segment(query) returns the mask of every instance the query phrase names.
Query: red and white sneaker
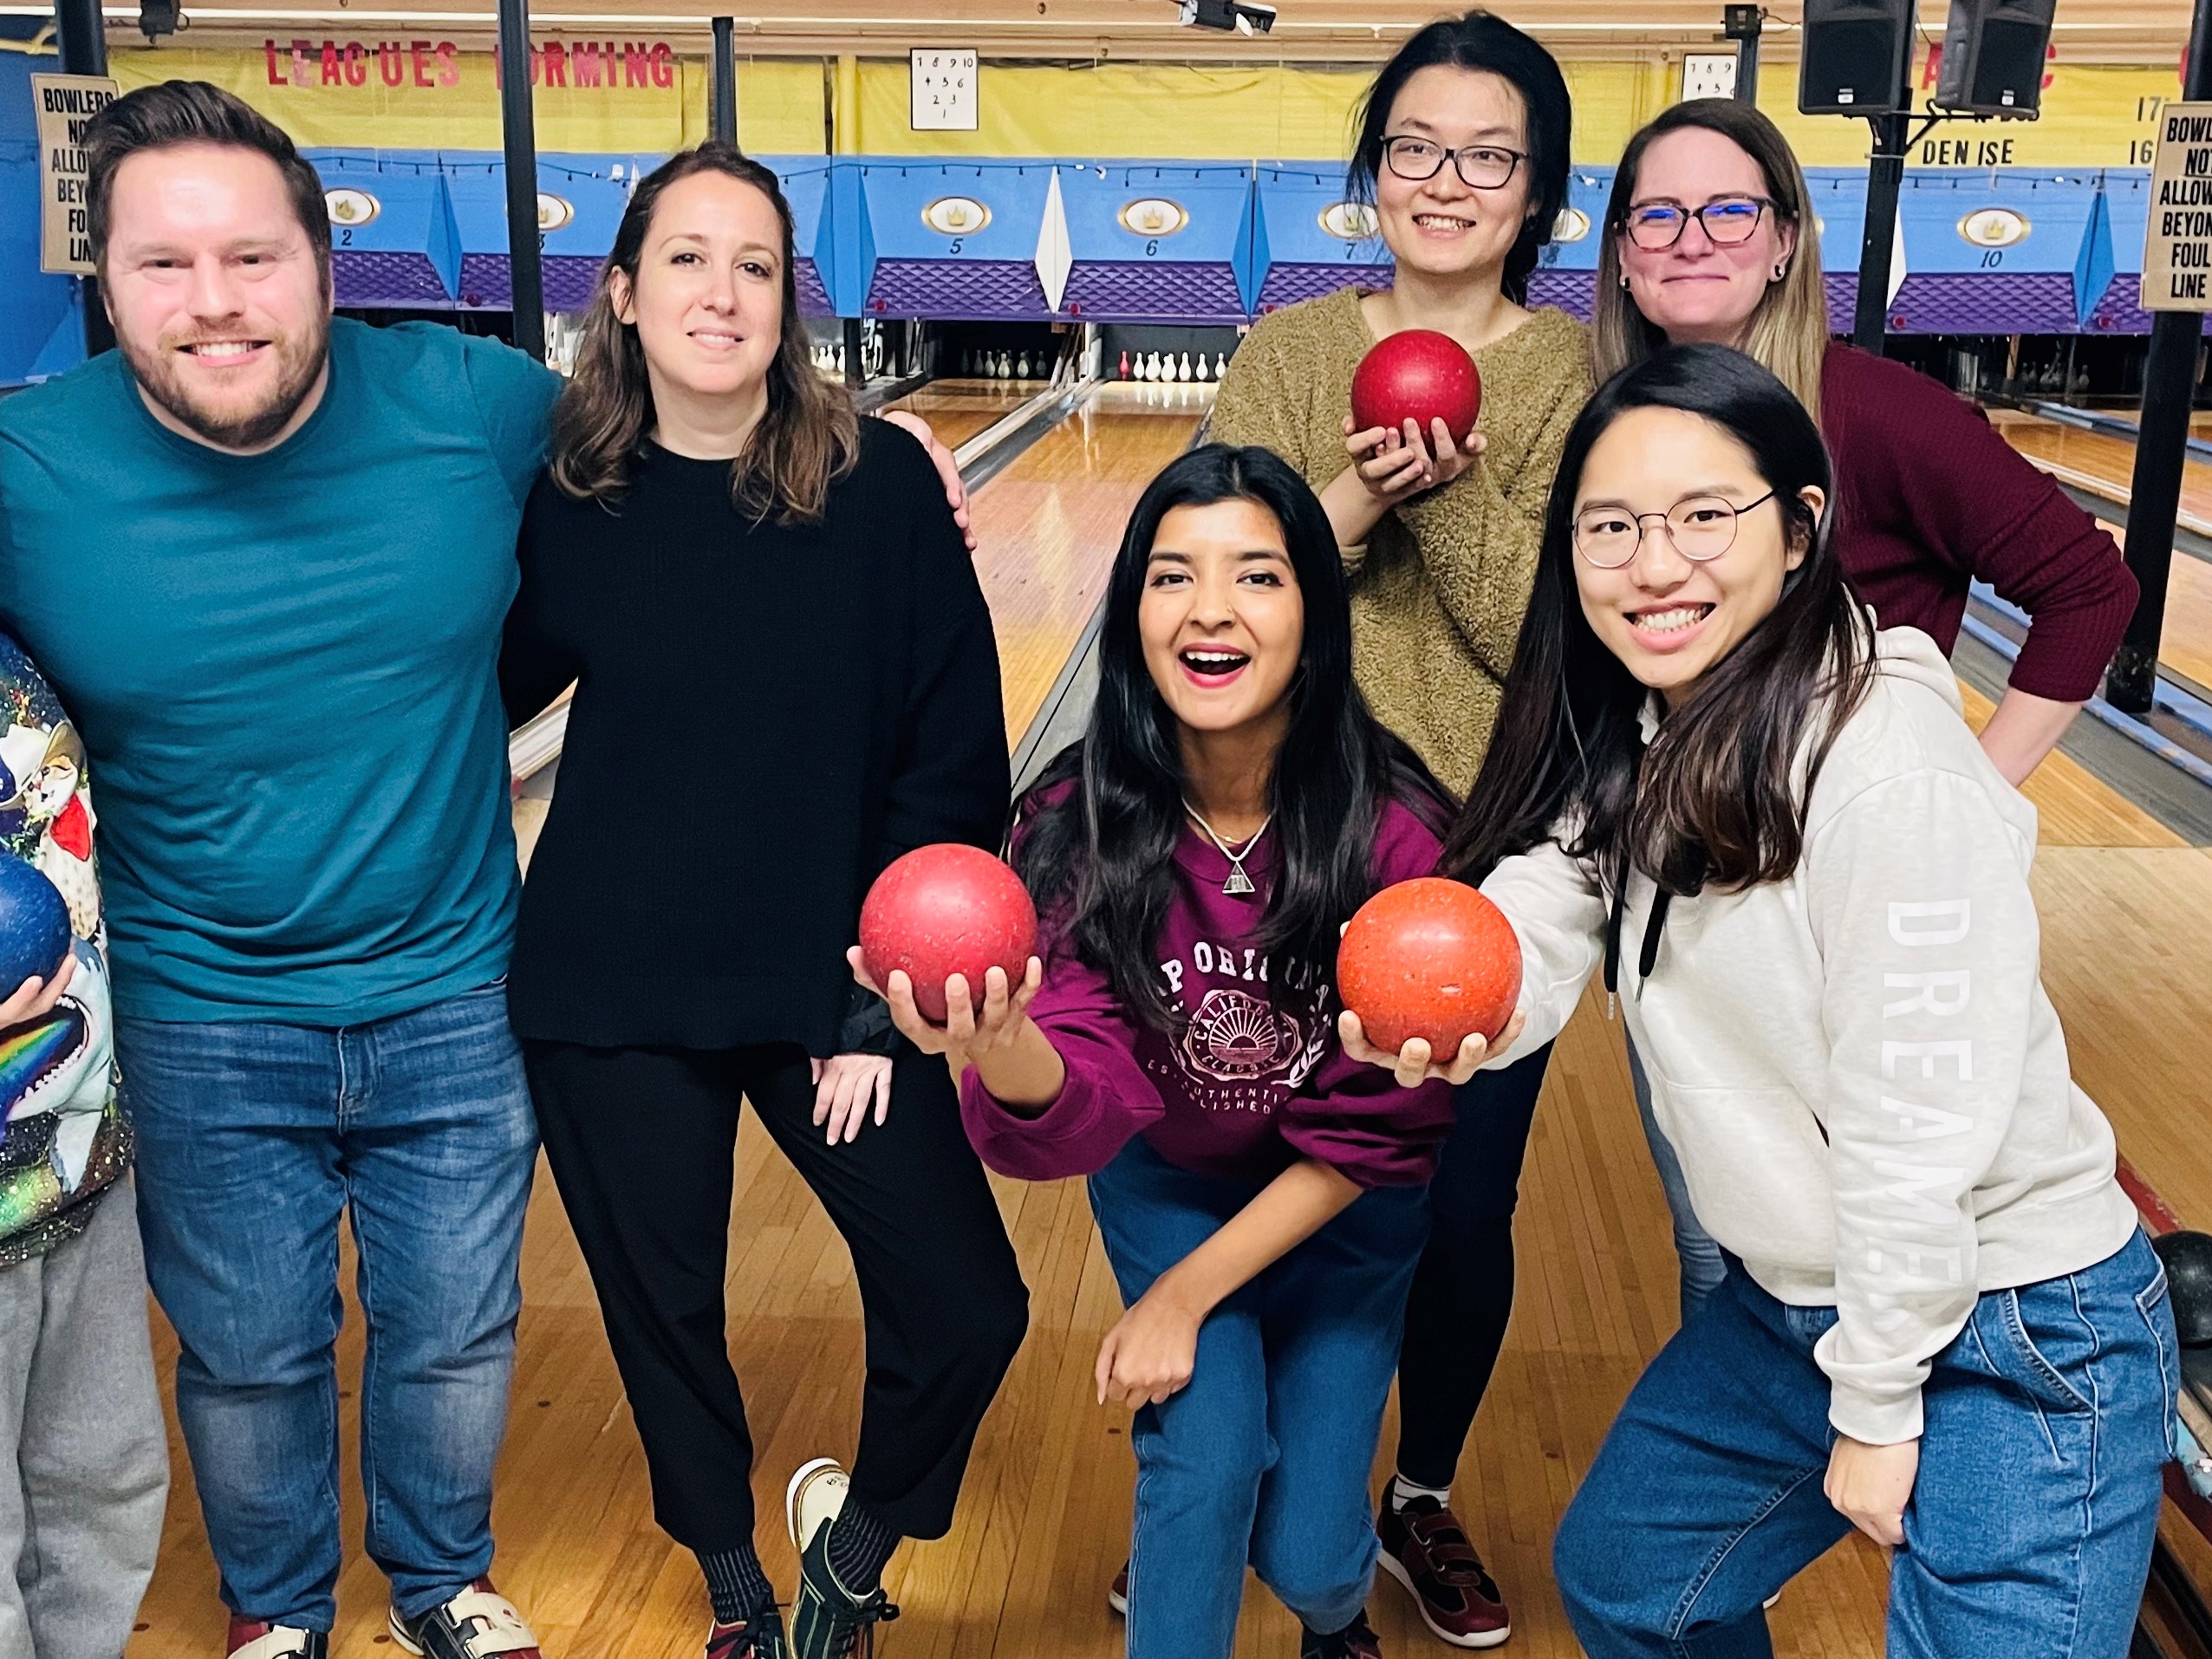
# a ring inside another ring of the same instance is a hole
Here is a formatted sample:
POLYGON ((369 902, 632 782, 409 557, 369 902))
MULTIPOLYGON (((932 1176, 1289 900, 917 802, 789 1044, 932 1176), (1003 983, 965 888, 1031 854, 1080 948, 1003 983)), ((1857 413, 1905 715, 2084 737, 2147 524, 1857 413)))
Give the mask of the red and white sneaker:
POLYGON ((328 1634, 233 1615, 229 1623, 225 1652, 229 1659, 328 1659, 329 1642, 328 1634))
POLYGON ((1424 1625, 1440 1640, 1464 1649, 1487 1649, 1503 1643, 1511 1634, 1510 1615, 1500 1593, 1453 1513, 1433 1498, 1422 1497, 1394 1510, 1386 1500, 1376 1521, 1382 1548, 1379 1565, 1412 1594, 1424 1625))
POLYGON ((1129 1568, 1126 1562, 1117 1572, 1109 1587, 1107 1596, 1108 1604, 1111 1611, 1124 1617, 1129 1614, 1129 1568))
POLYGON ((498 1592, 488 1578, 482 1578, 456 1597, 411 1620, 403 1619, 395 1608, 390 1610, 388 1623, 393 1641, 407 1654, 430 1659, 498 1659, 506 1655, 517 1659, 542 1659, 537 1639, 512 1603, 498 1592))

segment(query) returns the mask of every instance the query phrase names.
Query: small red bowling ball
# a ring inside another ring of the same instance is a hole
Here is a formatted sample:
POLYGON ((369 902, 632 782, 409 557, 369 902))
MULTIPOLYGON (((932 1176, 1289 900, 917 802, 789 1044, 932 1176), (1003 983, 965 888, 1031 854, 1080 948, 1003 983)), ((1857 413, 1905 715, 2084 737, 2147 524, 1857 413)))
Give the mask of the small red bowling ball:
POLYGON ((887 988, 894 969, 908 973, 918 1008, 927 1019, 941 1025, 947 1018, 945 981, 955 973, 966 976, 973 1000, 980 1005, 988 966, 1001 966, 1012 983, 1019 983, 1036 944, 1037 917, 1028 893, 1015 873, 999 859, 966 844, 942 843, 918 848, 889 864, 872 886, 861 909, 859 934, 865 966, 876 985, 887 988))
POLYGON ((1411 329, 1386 336, 1367 353, 1356 369, 1350 399, 1356 430, 1382 426, 1402 433, 1404 420, 1415 419, 1425 441, 1433 441, 1432 420, 1441 418, 1455 442, 1463 442, 1476 426, 1481 402, 1480 376, 1473 358, 1456 341, 1440 332, 1411 329))
POLYGON ((1481 893, 1457 881, 1431 877, 1403 882, 1374 895, 1353 917, 1339 945, 1337 987, 1343 1004, 1359 1016, 1369 1042, 1394 1054, 1413 1037, 1423 1037, 1438 1063, 1448 1062, 1471 1031, 1493 1040, 1511 1018, 1518 1002, 1523 970, 1518 940, 1503 913, 1481 893))

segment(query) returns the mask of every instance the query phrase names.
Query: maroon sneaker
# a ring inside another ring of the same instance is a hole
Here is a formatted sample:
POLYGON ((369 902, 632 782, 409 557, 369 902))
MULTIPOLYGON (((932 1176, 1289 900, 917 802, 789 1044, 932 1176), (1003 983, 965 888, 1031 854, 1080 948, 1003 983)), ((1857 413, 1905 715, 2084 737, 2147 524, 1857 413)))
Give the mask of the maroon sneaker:
POLYGON ((1510 1617, 1500 1593, 1454 1514, 1435 1500, 1422 1496, 1394 1511, 1386 1499, 1376 1524, 1382 1548, 1379 1565, 1412 1594, 1424 1625, 1441 1640, 1461 1648, 1485 1649, 1502 1644, 1511 1634, 1510 1617))
POLYGON ((1345 1630, 1326 1636, 1301 1626, 1300 1659, 1382 1659, 1382 1650, 1378 1637, 1369 1626, 1363 1610, 1345 1630))
POLYGON ((704 1659, 787 1659, 788 1650, 778 1611, 771 1608, 754 1619, 727 1623, 719 1621, 712 1622, 705 1642, 704 1659))
POLYGON ((225 1649, 228 1659, 328 1659, 329 1634, 234 1615, 229 1620, 225 1649))
POLYGON ((1115 1613, 1126 1617, 1129 1611, 1129 1570, 1126 1561, 1111 1583, 1107 1597, 1109 1607, 1115 1613))

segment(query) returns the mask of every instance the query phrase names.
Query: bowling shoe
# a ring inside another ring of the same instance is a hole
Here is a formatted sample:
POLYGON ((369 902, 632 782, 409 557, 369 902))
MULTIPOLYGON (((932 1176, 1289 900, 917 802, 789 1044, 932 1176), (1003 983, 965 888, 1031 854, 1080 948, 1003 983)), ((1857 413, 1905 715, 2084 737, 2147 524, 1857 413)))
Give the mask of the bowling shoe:
POLYGON ((479 1578, 465 1591, 412 1620, 403 1619, 395 1607, 389 1612, 389 1631, 395 1643, 407 1654, 430 1659, 494 1659, 509 1655, 514 1659, 540 1659, 538 1640, 513 1604, 498 1593, 488 1578, 479 1578))
POLYGON ((789 1650, 779 1613, 773 1607, 751 1620, 726 1623, 718 1621, 712 1623, 705 1643, 704 1659, 788 1659, 789 1650))
POLYGON ((329 1642, 328 1633, 276 1624, 233 1615, 229 1621, 226 1651, 229 1659, 328 1659, 329 1642))
POLYGON ((1510 1616, 1500 1591, 1453 1513, 1433 1498, 1415 1498, 1395 1510, 1386 1500, 1376 1523, 1382 1548, 1379 1565, 1413 1595, 1424 1625, 1441 1640, 1461 1648, 1484 1649, 1504 1643, 1511 1633, 1510 1616))
POLYGON ((1363 1611, 1346 1629, 1326 1636, 1301 1626, 1300 1659, 1381 1659, 1382 1650, 1379 1640, 1363 1611))
POLYGON ((1107 1600, 1110 1611, 1125 1617, 1129 1611, 1129 1570, 1126 1562, 1116 1574, 1109 1589, 1107 1600))
POLYGON ((858 1595, 841 1583, 830 1559, 829 1545, 833 1523, 843 1509, 849 1482, 848 1474, 832 1459, 813 1460, 796 1472, 787 1489, 786 1519, 792 1541, 801 1552, 800 1584, 791 1610, 788 1650, 790 1659, 850 1659, 856 1653, 873 1656, 875 1626, 896 1618, 899 1612, 881 1587, 858 1595))

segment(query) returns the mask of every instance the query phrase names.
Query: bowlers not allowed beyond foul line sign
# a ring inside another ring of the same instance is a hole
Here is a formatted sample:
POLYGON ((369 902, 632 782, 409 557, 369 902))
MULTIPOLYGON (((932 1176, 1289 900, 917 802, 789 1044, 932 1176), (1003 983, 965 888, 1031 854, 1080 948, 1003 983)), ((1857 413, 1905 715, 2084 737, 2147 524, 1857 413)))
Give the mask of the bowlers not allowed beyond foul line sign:
POLYGON ((2144 310, 2212 311, 2212 103, 2170 103, 2160 110, 2139 303, 2144 310))
POLYGON ((118 95, 116 81, 105 77, 36 74, 29 76, 36 110, 41 182, 41 269, 47 272, 89 276, 93 274, 85 195, 86 169, 81 139, 87 123, 118 95))

